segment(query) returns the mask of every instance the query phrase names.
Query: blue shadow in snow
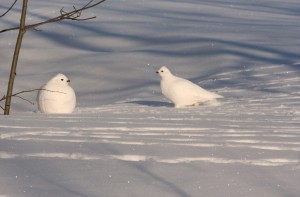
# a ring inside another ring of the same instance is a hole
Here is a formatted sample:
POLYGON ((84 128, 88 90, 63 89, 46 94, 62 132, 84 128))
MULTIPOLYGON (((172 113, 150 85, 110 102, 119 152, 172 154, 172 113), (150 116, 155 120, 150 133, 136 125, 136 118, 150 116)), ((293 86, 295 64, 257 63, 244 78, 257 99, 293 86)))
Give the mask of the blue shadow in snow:
POLYGON ((139 101, 135 101, 125 102, 127 103, 136 104, 145 106, 154 107, 173 107, 173 104, 171 103, 159 101, 153 101, 141 100, 137 100, 139 101))

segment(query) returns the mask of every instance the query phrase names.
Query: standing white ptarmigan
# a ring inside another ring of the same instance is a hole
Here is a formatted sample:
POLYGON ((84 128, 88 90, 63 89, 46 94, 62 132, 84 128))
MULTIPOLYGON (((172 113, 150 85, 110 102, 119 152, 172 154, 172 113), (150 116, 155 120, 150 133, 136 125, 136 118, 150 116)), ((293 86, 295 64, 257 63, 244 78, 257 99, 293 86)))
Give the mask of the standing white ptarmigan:
POLYGON ((74 90, 69 85, 70 80, 64 75, 59 73, 51 79, 43 86, 42 85, 41 90, 39 90, 37 98, 39 110, 43 113, 71 113, 74 111, 76 103, 76 96, 74 90))
POLYGON ((176 108, 186 107, 191 106, 198 106, 205 103, 216 103, 216 99, 219 98, 223 98, 223 96, 217 94, 206 90, 188 80, 175 76, 174 76, 166 66, 162 66, 156 73, 160 75, 161 77, 161 82, 160 82, 162 94, 168 99, 173 102, 176 108))

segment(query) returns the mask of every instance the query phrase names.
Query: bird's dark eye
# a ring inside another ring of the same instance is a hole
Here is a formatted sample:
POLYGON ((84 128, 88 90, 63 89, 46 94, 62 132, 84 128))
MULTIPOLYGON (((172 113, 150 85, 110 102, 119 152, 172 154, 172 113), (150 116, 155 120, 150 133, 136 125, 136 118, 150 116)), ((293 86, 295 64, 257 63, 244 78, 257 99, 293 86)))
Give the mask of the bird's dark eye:
POLYGON ((64 79, 61 79, 61 81, 64 81, 64 79))
POLYGON ((160 71, 163 72, 163 70, 160 71))

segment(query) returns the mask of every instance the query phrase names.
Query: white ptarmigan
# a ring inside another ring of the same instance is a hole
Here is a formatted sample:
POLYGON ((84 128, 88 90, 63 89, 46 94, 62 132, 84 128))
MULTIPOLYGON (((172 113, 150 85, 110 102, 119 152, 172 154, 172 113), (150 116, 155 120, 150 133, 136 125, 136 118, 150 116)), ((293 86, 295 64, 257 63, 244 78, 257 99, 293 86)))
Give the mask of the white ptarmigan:
POLYGON ((188 80, 173 75, 170 71, 166 66, 162 66, 156 73, 160 75, 161 79, 160 85, 161 87, 162 94, 168 99, 173 102, 176 108, 179 108, 191 106, 198 106, 202 104, 209 103, 216 103, 216 99, 219 98, 223 98, 223 96, 217 94, 206 90, 188 80))
POLYGON ((48 113, 53 114, 57 113, 61 114, 66 113, 71 113, 74 111, 76 103, 76 96, 74 91, 70 85, 69 87, 69 84, 70 80, 64 75, 59 73, 51 79, 43 86, 42 85, 41 90, 39 90, 37 98, 39 110, 43 113, 48 113))

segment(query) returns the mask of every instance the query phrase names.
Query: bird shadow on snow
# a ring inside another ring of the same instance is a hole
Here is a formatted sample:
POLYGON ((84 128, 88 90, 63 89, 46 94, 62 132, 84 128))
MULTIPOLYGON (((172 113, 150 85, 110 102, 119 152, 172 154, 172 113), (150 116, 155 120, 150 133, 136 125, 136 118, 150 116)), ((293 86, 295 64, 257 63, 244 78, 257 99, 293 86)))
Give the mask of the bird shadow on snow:
POLYGON ((160 101, 153 101, 141 100, 137 100, 135 101, 130 101, 125 103, 127 103, 140 105, 144 106, 155 107, 173 107, 173 104, 171 103, 160 101))

